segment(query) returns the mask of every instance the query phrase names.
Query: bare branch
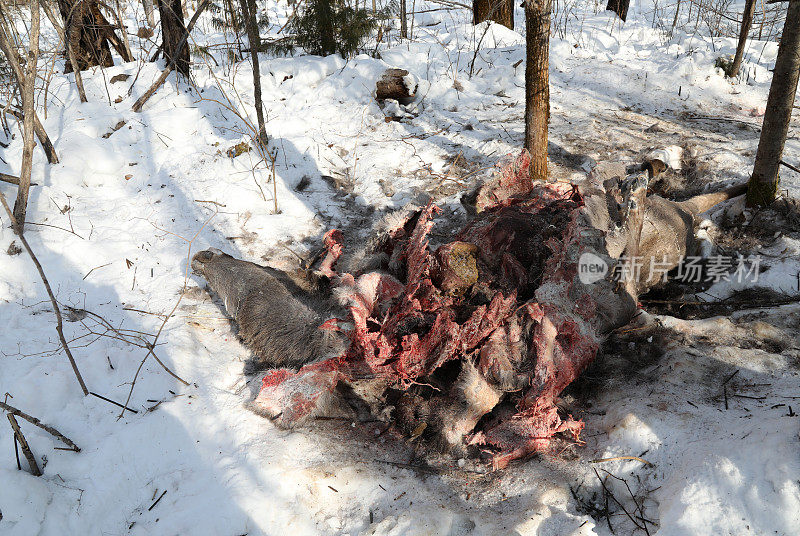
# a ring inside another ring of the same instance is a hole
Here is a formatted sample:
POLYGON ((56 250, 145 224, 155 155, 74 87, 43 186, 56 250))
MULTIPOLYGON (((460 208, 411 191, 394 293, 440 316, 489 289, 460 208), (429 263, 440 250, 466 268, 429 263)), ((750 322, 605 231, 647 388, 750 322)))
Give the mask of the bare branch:
POLYGON ((12 414, 20 417, 40 428, 57 438, 76 452, 80 452, 81 450, 75 443, 54 428, 41 422, 38 418, 32 416, 18 409, 3 402, 0 402, 0 408, 12 414))
POLYGON ((7 417, 14 432, 15 438, 19 444, 28 462, 31 472, 35 476, 41 476, 42 472, 39 468, 35 458, 13 414, 9 413, 8 412, 7 417))

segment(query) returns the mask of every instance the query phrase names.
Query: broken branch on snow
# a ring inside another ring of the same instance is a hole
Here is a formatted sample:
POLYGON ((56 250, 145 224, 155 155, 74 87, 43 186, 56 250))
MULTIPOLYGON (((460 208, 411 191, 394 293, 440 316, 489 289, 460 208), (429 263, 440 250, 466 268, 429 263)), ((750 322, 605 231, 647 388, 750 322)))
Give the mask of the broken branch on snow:
POLYGON ((32 424, 44 430, 60 440, 72 450, 79 453, 81 449, 72 441, 54 428, 41 422, 38 418, 32 416, 4 402, 0 402, 0 408, 6 411, 11 415, 19 416, 32 424))

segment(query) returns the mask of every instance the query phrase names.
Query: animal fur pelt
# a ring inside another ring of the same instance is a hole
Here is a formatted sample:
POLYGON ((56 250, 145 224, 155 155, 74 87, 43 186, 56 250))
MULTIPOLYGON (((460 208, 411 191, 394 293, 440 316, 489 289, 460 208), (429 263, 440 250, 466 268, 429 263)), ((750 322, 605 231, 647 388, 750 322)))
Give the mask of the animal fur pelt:
POLYGON ((584 424, 557 411, 557 396, 593 361, 600 343, 611 330, 627 324, 636 312, 638 294, 658 281, 648 272, 622 279, 613 277, 633 257, 653 257, 675 263, 693 247, 696 213, 737 193, 735 189, 678 203, 647 194, 648 171, 626 176, 624 166, 600 165, 581 185, 533 183, 528 175, 529 157, 525 151, 469 197, 476 216, 449 241, 433 249, 427 240, 438 208, 432 204, 384 229, 366 257, 383 259, 378 269, 337 271, 344 250, 342 233, 334 229, 325 235, 326 254, 317 271, 328 279, 348 312, 347 318, 323 322, 325 315, 303 304, 259 267, 216 252, 200 252, 193 263, 225 301, 229 313, 239 324, 243 340, 268 363, 280 366, 308 363, 298 370, 283 368, 268 372, 254 406, 284 426, 294 426, 328 406, 345 385, 349 393, 360 396, 375 416, 389 416, 403 433, 424 438, 453 453, 483 453, 497 468, 547 447, 554 434, 567 432, 577 439, 584 424), (579 267, 586 254, 609 268, 605 277, 587 282, 580 276, 579 267), (278 314, 266 303, 276 303, 275 295, 292 305, 278 314), (316 341, 297 349, 296 340, 316 341))
POLYGON ((338 331, 319 328, 331 311, 330 301, 325 299, 322 292, 308 293, 283 273, 245 261, 236 259, 216 249, 210 249, 198 253, 193 257, 191 265, 194 272, 203 276, 214 291, 222 300, 228 314, 239 326, 239 335, 244 343, 253 353, 252 369, 260 369, 268 367, 297 367, 313 360, 340 355, 347 347, 347 338, 338 331))

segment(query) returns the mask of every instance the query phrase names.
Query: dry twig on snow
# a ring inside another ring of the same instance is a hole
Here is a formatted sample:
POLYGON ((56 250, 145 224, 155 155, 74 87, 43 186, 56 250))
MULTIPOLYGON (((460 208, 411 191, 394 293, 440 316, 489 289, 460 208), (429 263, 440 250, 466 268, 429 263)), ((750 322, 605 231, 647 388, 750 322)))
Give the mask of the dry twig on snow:
POLYGON ((20 446, 28 462, 31 472, 35 476, 41 476, 42 473, 30 448, 13 414, 9 413, 8 412, 7 417, 10 423, 14 433, 15 440, 20 446))
POLYGON ((58 439, 71 448, 69 449, 79 453, 81 449, 72 441, 54 428, 41 422, 38 418, 32 416, 6 403, 0 401, 0 408, 6 411, 11 415, 19 416, 32 424, 44 430, 58 439))

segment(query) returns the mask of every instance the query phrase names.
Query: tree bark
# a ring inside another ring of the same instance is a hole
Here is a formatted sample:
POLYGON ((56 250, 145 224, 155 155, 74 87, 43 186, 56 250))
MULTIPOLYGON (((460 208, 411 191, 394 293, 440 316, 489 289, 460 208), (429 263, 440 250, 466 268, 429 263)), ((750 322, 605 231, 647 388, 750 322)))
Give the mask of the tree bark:
MULTIPOLYGON (((147 101, 164 82, 171 71, 173 70, 175 63, 172 59, 168 59, 167 66, 159 77, 143 95, 136 101, 132 107, 133 112, 140 112, 147 101)), ((183 50, 189 35, 200 15, 209 4, 211 0, 202 0, 202 2, 189 22, 186 30, 180 41, 175 46, 179 53, 183 50)))
POLYGON ((525 82, 526 105, 525 112, 525 148, 531 153, 531 179, 536 180, 546 180, 548 175, 547 170, 547 160, 549 109, 549 37, 552 0, 527 0, 525 5, 526 27, 526 59, 525 82))
POLYGON ((606 10, 616 13, 623 22, 626 21, 630 0, 609 0, 607 4, 606 10))
POLYGON ((66 28, 64 44, 69 63, 68 65, 74 73, 76 85, 80 101, 84 103, 88 101, 82 79, 81 70, 79 66, 75 52, 76 45, 79 43, 79 28, 74 24, 69 24, 66 28))
POLYGON ((7 417, 12 427, 15 439, 19 444, 28 463, 31 473, 35 476, 41 476, 42 473, 32 452, 29 445, 21 431, 20 427, 13 414, 9 413, 8 412, 7 417))
POLYGON ((385 71, 376 83, 376 90, 375 97, 377 101, 381 102, 387 99, 392 99, 396 100, 401 104, 409 104, 415 97, 417 86, 410 88, 406 82, 406 78, 410 73, 404 69, 390 68, 385 71))
POLYGON ((32 163, 34 144, 34 130, 35 102, 34 93, 39 52, 40 14, 38 0, 30 0, 31 24, 29 35, 29 49, 26 60, 25 84, 21 92, 23 104, 23 112, 25 116, 23 123, 23 146, 21 170, 17 196, 14 208, 14 217, 18 223, 17 232, 21 234, 24 230, 29 192, 31 180, 32 163))
POLYGON ((19 186, 20 181, 19 177, 15 177, 15 176, 4 173, 0 173, 0 181, 19 186))
POLYGON ((172 62, 174 55, 174 63, 177 71, 189 78, 189 46, 183 47, 179 45, 186 33, 181 2, 180 0, 158 0, 158 5, 160 16, 163 42, 162 49, 166 58, 168 63, 172 62))
POLYGON ((267 140, 263 110, 259 60, 258 55, 261 45, 257 22, 257 12, 255 0, 240 0, 244 20, 248 35, 249 46, 251 54, 254 88, 254 96, 258 127, 258 138, 259 142, 262 146, 266 146, 267 140))
MULTIPOLYGON (((64 27, 62 23, 55 15, 50 4, 47 0, 39 0, 39 5, 46 15, 59 36, 60 42, 59 46, 63 45, 67 54, 69 53, 68 42, 64 27)), ((82 102, 86 102, 85 97, 85 92, 83 92, 82 81, 78 88, 82 102)), ((73 62, 73 71, 75 66, 73 59, 68 57, 69 61, 73 62)), ((76 85, 78 80, 76 76, 76 85)))
POLYGON ((153 0, 143 0, 143 5, 145 13, 146 20, 149 28, 154 28, 155 24, 154 7, 153 0))
MULTIPOLYGON (((58 5, 64 24, 65 35, 68 40, 67 49, 71 46, 79 69, 84 70, 93 66, 111 67, 113 63, 107 32, 111 32, 111 25, 100 12, 99 7, 95 2, 84 0, 80 1, 72 0, 58 0, 58 5)), ((65 74, 73 71, 72 62, 67 62, 65 69, 65 74)))
POLYGON ((319 30, 321 34, 320 42, 322 55, 329 55, 337 52, 337 46, 334 23, 334 12, 335 14, 334 0, 313 0, 316 4, 316 8, 319 18, 319 30))
POLYGON ((670 32, 670 37, 673 35, 678 21, 680 10, 681 0, 678 0, 677 2, 675 15, 674 16, 670 32))
POLYGON ((402 38, 408 38, 407 23, 407 19, 406 10, 407 12, 406 4, 406 0, 400 0, 400 34, 402 38))
POLYGON ((513 30, 514 28, 514 0, 473 0, 473 24, 476 25, 484 21, 489 20, 499 23, 513 30))
POLYGON ((780 42, 773 76, 768 97, 766 109, 752 175, 748 183, 747 202, 748 206, 765 206, 774 202, 777 192, 779 167, 788 131, 800 73, 800 0, 791 0, 788 9, 780 42))
POLYGON ((728 71, 727 76, 732 77, 738 76, 740 70, 744 52, 747 40, 752 24, 756 0, 746 0, 745 7, 743 13, 743 19, 736 51, 733 62, 728 71))

